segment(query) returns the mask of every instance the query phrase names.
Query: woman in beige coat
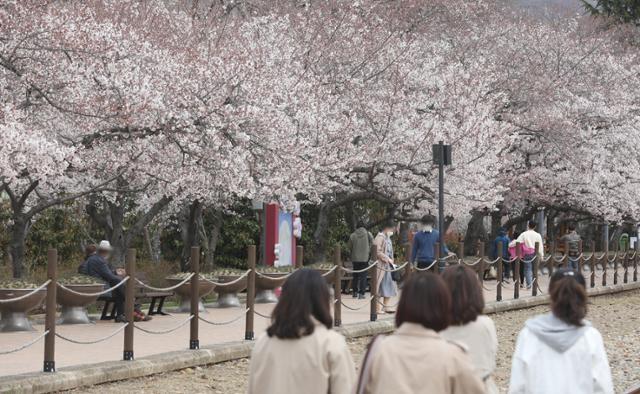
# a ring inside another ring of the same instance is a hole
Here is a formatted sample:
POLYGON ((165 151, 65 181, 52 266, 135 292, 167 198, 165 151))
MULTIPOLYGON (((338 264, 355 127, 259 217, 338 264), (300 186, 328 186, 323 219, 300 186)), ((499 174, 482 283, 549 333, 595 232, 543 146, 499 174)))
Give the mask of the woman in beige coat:
POLYGON ((479 394, 485 392, 483 383, 476 375, 471 361, 462 346, 444 339, 437 333, 448 326, 451 300, 446 286, 440 277, 432 273, 420 273, 412 276, 404 285, 396 317, 397 332, 385 338, 379 337, 372 343, 363 363, 357 394, 409 394, 422 393, 445 394, 479 394))
POLYGON ((466 346, 476 371, 476 375, 484 381, 487 394, 498 394, 498 389, 492 377, 494 371, 496 367, 496 359, 498 344, 495 326, 492 320, 487 316, 482 314, 484 307, 483 291, 477 275, 474 271, 463 265, 454 265, 444 270, 442 276, 449 289, 452 300, 451 314, 452 318, 451 325, 440 334, 446 339, 458 342, 466 346))
POLYGON ((303 392, 310 394, 351 394, 356 380, 354 363, 344 337, 331 329, 333 322, 330 310, 330 297, 325 279, 315 270, 302 269, 292 274, 284 284, 280 299, 273 312, 271 326, 267 329, 267 333, 258 340, 252 352, 250 370, 248 394, 277 394, 303 392))
POLYGON ((379 303, 377 306, 377 313, 394 313, 389 304, 392 297, 396 296, 397 292, 396 285, 389 270, 393 269, 394 257, 393 247, 391 239, 395 226, 393 223, 387 223, 379 234, 375 238, 373 243, 376 247, 377 266, 379 269, 377 273, 376 282, 377 294, 383 299, 384 311, 379 303))

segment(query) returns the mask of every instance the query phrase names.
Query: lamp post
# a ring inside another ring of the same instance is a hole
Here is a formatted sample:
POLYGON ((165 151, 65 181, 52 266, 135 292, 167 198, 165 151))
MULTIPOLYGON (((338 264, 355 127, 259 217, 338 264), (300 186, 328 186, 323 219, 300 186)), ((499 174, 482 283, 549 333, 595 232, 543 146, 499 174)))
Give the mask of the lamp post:
POLYGON ((444 254, 445 247, 444 238, 444 165, 451 165, 452 161, 452 152, 451 145, 445 145, 442 140, 438 142, 440 143, 432 145, 433 153, 433 163, 438 165, 439 174, 438 185, 438 222, 440 253, 439 252, 440 260, 438 263, 439 272, 444 270, 445 255, 444 254))

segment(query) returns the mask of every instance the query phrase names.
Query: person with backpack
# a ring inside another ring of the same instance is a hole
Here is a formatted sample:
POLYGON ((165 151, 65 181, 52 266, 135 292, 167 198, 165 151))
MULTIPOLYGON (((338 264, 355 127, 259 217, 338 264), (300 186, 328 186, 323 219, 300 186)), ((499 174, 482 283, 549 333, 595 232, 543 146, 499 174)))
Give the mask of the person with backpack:
POLYGON ((569 223, 568 228, 568 233, 564 235, 560 238, 560 243, 566 248, 567 248, 566 252, 568 257, 568 265, 571 269, 578 270, 578 263, 580 252, 580 243, 581 239, 580 235, 576 232, 576 225, 573 223, 569 223))
POLYGON ((535 231, 538 223, 531 219, 528 223, 528 229, 519 235, 515 242, 522 244, 522 249, 523 253, 522 260, 522 266, 523 264, 527 289, 531 289, 533 278, 533 269, 532 271, 533 260, 536 256, 536 252, 540 255, 541 258, 544 257, 544 249, 542 237, 539 233, 535 231), (536 243, 538 246, 538 250, 536 251, 536 243))
POLYGON ((610 367, 601 334, 586 319, 588 299, 584 277, 574 270, 562 268, 552 274, 548 290, 551 300, 551 312, 528 320, 517 338, 516 347, 512 359, 512 367, 509 394, 610 394, 614 392, 610 367))
MULTIPOLYGON (((348 247, 354 271, 360 271, 366 269, 370 258, 371 248, 373 241, 373 235, 364 227, 363 223, 360 222, 357 229, 349 236, 348 247)), ((367 281, 368 271, 362 272, 354 272, 352 281, 353 295, 354 298, 364 299, 367 285, 367 281)))
POLYGON ((505 260, 509 260, 509 245, 511 241, 507 233, 507 229, 504 227, 499 227, 497 236, 493 241, 490 254, 492 259, 496 260, 498 257, 500 249, 502 248, 503 266, 503 277, 499 279, 508 282, 510 278, 511 264, 505 260))

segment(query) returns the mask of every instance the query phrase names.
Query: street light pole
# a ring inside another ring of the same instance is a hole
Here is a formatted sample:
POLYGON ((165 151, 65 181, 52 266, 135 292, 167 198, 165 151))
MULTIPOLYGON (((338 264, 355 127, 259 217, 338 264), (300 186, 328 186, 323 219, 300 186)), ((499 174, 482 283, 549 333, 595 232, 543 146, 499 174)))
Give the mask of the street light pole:
MULTIPOLYGON (((440 250, 439 252, 440 260, 438 263, 438 268, 439 272, 444 271, 445 261, 445 257, 446 257, 444 252, 445 248, 444 238, 445 234, 444 229, 444 160, 443 158, 439 161, 438 168, 439 173, 438 188, 438 220, 439 240, 440 250)), ((444 152, 444 146, 443 141, 439 141, 439 146, 440 152, 444 152)))
POLYGON ((444 165, 451 165, 452 161, 451 158, 452 154, 451 145, 445 145, 443 141, 439 141, 439 143, 432 146, 434 163, 438 165, 439 178, 438 181, 438 220, 439 242, 440 248, 439 253, 440 259, 438 262, 439 273, 444 270, 445 262, 445 256, 444 252, 445 248, 444 238, 445 234, 444 229, 444 165))

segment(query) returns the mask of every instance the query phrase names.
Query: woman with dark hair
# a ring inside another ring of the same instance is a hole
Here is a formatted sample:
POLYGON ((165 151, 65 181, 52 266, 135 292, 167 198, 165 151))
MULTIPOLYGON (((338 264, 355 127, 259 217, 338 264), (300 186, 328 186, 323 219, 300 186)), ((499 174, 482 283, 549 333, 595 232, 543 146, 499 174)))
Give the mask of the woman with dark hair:
POLYGON ((252 352, 249 381, 249 393, 274 394, 296 392, 303 389, 308 394, 351 393, 356 379, 354 363, 344 337, 331 330, 333 322, 330 309, 330 297, 326 281, 316 270, 302 269, 293 273, 283 285, 281 297, 272 314, 272 323, 267 330, 266 334, 257 341, 252 352))
POLYGON ((461 343, 466 346, 478 376, 484 381, 487 394, 498 393, 498 389, 491 376, 496 366, 496 357, 498 344, 495 326, 492 320, 487 316, 482 314, 484 307, 484 299, 481 285, 477 275, 473 270, 463 265, 455 265, 445 269, 442 276, 450 292, 452 301, 451 314, 451 325, 440 333, 444 338, 461 343))
POLYGON ((584 277, 577 272, 569 269, 560 269, 553 274, 549 286, 549 293, 551 300, 551 313, 535 317, 527 321, 524 328, 519 334, 513 358, 509 393, 517 394, 534 393, 556 394, 569 393, 582 394, 613 393, 612 377, 601 335, 585 318, 587 310, 587 295, 584 277))
POLYGON ((412 276, 404 285, 396 315, 396 332, 387 337, 377 337, 371 344, 363 362, 357 393, 382 394, 444 393, 451 394, 472 394, 485 392, 484 386, 475 373, 471 361, 462 346, 446 340, 437 333, 449 326, 451 302, 449 291, 440 276, 430 273, 420 273, 412 276))

